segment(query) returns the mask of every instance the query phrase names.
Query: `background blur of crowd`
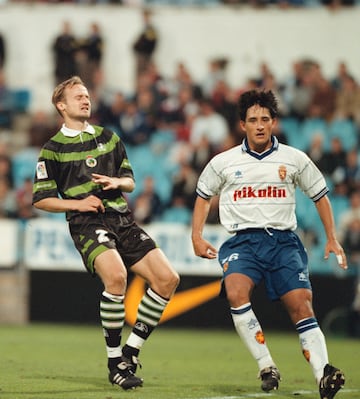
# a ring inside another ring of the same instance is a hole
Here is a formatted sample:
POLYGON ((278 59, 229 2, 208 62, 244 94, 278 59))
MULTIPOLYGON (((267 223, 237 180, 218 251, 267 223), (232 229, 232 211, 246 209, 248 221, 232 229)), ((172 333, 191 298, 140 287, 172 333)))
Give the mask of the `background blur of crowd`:
MULTIPOLYGON (((208 63, 207 73, 200 79, 195 80, 186 64, 179 62, 172 76, 163 73, 154 56, 159 38, 156 29, 152 24, 150 12, 143 12, 143 30, 134 38, 132 50, 136 61, 134 73, 135 88, 132 93, 124 92, 120 83, 115 91, 105 90, 102 84, 103 78, 102 60, 105 47, 100 24, 95 22, 90 24, 87 37, 75 37, 70 22, 64 21, 61 32, 53 40, 54 85, 75 74, 81 76, 91 93, 93 110, 91 122, 113 129, 125 143, 135 173, 137 188, 129 197, 136 220, 141 224, 160 222, 190 224, 197 179, 205 164, 216 154, 241 142, 243 135, 238 126, 237 113, 237 99, 243 91, 255 88, 271 89, 277 94, 281 113, 276 134, 281 142, 292 145, 308 153, 326 176, 340 237, 354 264, 360 263, 360 84, 354 77, 345 60, 337 65, 337 74, 325 79, 319 59, 297 59, 292 66, 292 75, 283 81, 278 81, 266 61, 260 64, 258 70, 244 85, 236 87, 227 80, 227 69, 232 59, 214 56, 208 63)), ((6 58, 6 39, 1 31, 0 44, 0 138, 2 131, 15 131, 23 137, 15 152, 11 152, 6 141, 0 140, 0 217, 26 220, 37 217, 64 217, 38 212, 32 206, 32 180, 39 149, 59 128, 62 122, 56 112, 30 111, 31 93, 14 91, 7 86, 5 70, 6 58)), ((299 231, 308 247, 322 259, 324 235, 314 205, 299 192, 297 208, 299 231)), ((215 205, 207 222, 215 224, 219 222, 215 205)))
POLYGON ((255 7, 277 6, 282 7, 288 7, 327 6, 335 9, 342 6, 353 6, 359 4, 359 0, 0 0, 0 4, 11 3, 47 3, 54 4, 63 3, 86 4, 110 4, 125 5, 148 6, 154 5, 197 6, 214 6, 224 4, 232 6, 236 6, 249 5, 255 7))

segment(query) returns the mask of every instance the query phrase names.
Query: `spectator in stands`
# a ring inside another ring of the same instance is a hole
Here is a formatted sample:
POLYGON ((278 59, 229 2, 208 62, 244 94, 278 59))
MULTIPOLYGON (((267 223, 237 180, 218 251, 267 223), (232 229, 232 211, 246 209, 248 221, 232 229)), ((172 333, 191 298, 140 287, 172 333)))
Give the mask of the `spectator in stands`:
POLYGON ((2 70, 0 70, 0 127, 8 128, 12 128, 14 114, 13 101, 13 96, 11 91, 6 81, 5 72, 2 70))
POLYGON ((293 63, 293 75, 284 83, 284 92, 283 94, 289 111, 289 115, 300 120, 300 121, 306 118, 312 99, 313 91, 313 86, 318 77, 318 72, 319 66, 314 60, 300 60, 293 63))
POLYGON ((120 136, 126 144, 134 145, 134 146, 143 144, 148 143, 152 134, 154 130, 154 125, 149 124, 145 114, 139 110, 138 106, 135 100, 129 100, 126 104, 123 112, 120 117, 120 136))
MULTIPOLYGON (((350 207, 340 214, 338 218, 339 222, 338 223, 338 234, 340 242, 344 242, 345 240, 346 233, 353 220, 360 220, 360 190, 354 190, 350 195, 349 203, 350 207)), ((359 243, 360 245, 360 240, 359 243)))
POLYGON ((337 137, 332 137, 330 144, 330 151, 325 153, 323 157, 321 162, 322 168, 322 172, 326 175, 330 177, 334 183, 338 183, 344 179, 344 170, 346 163, 346 152, 343 147, 341 140, 337 137))
POLYGON ((216 84, 212 93, 211 100, 214 105, 214 109, 225 118, 228 125, 229 132, 232 134, 236 133, 237 127, 238 118, 237 111, 237 95, 235 90, 226 82, 220 79, 216 84))
POLYGON ((337 89, 336 98, 336 102, 335 117, 354 120, 358 128, 360 128, 360 87, 358 83, 355 78, 351 76, 346 75, 342 77, 341 86, 337 89))
POLYGON ((326 152, 324 146, 324 134, 321 132, 315 132, 313 136, 310 141, 310 144, 306 152, 307 154, 316 165, 323 173, 327 173, 327 170, 328 166, 326 162, 327 162, 327 157, 326 152))
POLYGON ((104 42, 99 24, 95 22, 90 24, 90 31, 87 37, 81 42, 80 47, 84 54, 84 61, 81 75, 85 81, 85 83, 89 89, 94 90, 99 84, 101 80, 102 70, 102 62, 103 56, 104 42))
POLYGON ((330 82, 333 87, 336 91, 340 90, 343 86, 346 79, 352 77, 351 73, 350 73, 347 65, 344 61, 340 61, 338 65, 336 74, 332 79, 331 77, 330 82))
POLYGON ((350 311, 349 326, 349 333, 351 336, 358 337, 360 336, 360 191, 356 190, 351 193, 350 198, 350 208, 346 210, 339 215, 339 221, 338 225, 339 237, 343 246, 349 257, 349 266, 355 269, 355 273, 356 277, 354 285, 354 297, 350 311))
POLYGON ((56 37, 52 47, 54 57, 54 61, 55 71, 54 70, 56 84, 78 73, 76 57, 77 53, 79 49, 79 43, 72 32, 72 28, 69 21, 64 21, 62 26, 62 30, 60 34, 56 37))
POLYGON ((161 221, 166 223, 185 224, 190 224, 191 220, 191 212, 186 205, 184 197, 178 196, 172 198, 171 206, 164 210, 161 221))
POLYGON ((272 73, 268 73, 264 75, 264 76, 259 87, 264 89, 265 90, 270 90, 275 94, 278 99, 279 112, 279 116, 282 117, 287 116, 289 112, 289 110, 284 98, 283 99, 283 94, 280 86, 277 81, 275 77, 272 73))
POLYGON ((331 121, 333 118, 336 106, 336 94, 335 89, 331 86, 330 82, 321 75, 315 77, 313 84, 313 90, 311 100, 308 108, 308 112, 307 116, 321 118, 326 121, 331 121))
POLYGON ((215 154, 215 151, 209 140, 206 136, 202 136, 197 145, 192 147, 191 154, 190 163, 192 167, 197 174, 200 174, 205 166, 215 154))
POLYGON ((344 180, 347 186, 349 194, 350 193, 355 190, 360 190, 360 173, 359 154, 357 148, 355 148, 347 152, 346 157, 346 163, 344 167, 344 180))
POLYGON ((10 188, 14 187, 13 186, 12 166, 12 162, 11 158, 8 153, 8 149, 6 145, 0 147, 0 179, 2 179, 6 180, 10 188))
POLYGON ((180 140, 187 139, 189 135, 188 124, 192 116, 196 114, 198 110, 198 105, 197 101, 201 96, 201 89, 199 85, 195 83, 188 69, 184 63, 180 62, 176 66, 174 77, 165 80, 165 88, 164 93, 165 95, 160 104, 160 119, 171 128, 177 131, 180 140))
POLYGON ((16 202, 15 191, 11 187, 7 178, 0 176, 0 218, 13 218, 17 217, 17 213, 16 202))
POLYGON ((159 219, 163 211, 163 205, 159 196, 155 190, 154 179, 150 176, 146 176, 143 182, 143 189, 136 197, 133 204, 134 210, 134 218, 137 223, 142 224, 148 224, 155 221, 159 219))
POLYGON ((39 216, 39 211, 33 207, 32 202, 32 191, 33 189, 32 178, 26 178, 24 181, 22 186, 17 189, 15 194, 16 198, 16 207, 17 217, 24 221, 29 219, 34 218, 39 216))
POLYGON ((185 160, 183 160, 180 165, 178 172, 174 175, 172 183, 171 200, 172 203, 177 203, 176 198, 183 198, 183 205, 192 211, 196 196, 195 191, 198 175, 191 166, 191 164, 185 160))
POLYGON ((208 72, 203 81, 202 85, 202 92, 204 97, 211 98, 214 90, 216 86, 219 81, 227 82, 226 74, 229 61, 227 58, 222 57, 218 57, 210 60, 208 66, 208 72))
POLYGON ((206 136, 210 144, 214 149, 214 151, 219 151, 226 146, 230 137, 227 123, 225 119, 222 115, 215 111, 211 100, 207 99, 202 99, 199 104, 201 110, 192 123, 190 135, 190 143, 196 147, 201 141, 203 136, 206 136))
POLYGON ((152 90, 148 89, 144 89, 137 92, 136 97, 136 101, 139 112, 142 114, 145 120, 145 124, 151 133, 155 130, 156 125, 156 121, 157 121, 159 117, 159 113, 157 105, 155 101, 154 95, 152 90))
POLYGON ((5 64, 6 56, 6 48, 5 39, 4 35, 0 32, 0 71, 3 70, 5 64))
POLYGON ((37 147, 41 148, 50 138, 52 136, 52 132, 56 130, 57 125, 53 118, 44 111, 43 110, 39 110, 34 112, 34 113, 30 115, 30 123, 28 129, 29 145, 32 147, 37 147))
POLYGON ((112 95, 111 95, 109 100, 105 98, 100 99, 96 113, 96 117, 98 124, 109 128, 113 130, 120 136, 120 119, 125 110, 126 106, 126 98, 122 92, 116 92, 112 95))
POLYGON ((152 13, 149 9, 145 9, 142 11, 143 27, 139 35, 136 39, 133 45, 133 50, 135 55, 136 67, 136 75, 137 77, 148 69, 149 65, 153 60, 154 54, 157 47, 159 38, 157 30, 152 22, 152 13))

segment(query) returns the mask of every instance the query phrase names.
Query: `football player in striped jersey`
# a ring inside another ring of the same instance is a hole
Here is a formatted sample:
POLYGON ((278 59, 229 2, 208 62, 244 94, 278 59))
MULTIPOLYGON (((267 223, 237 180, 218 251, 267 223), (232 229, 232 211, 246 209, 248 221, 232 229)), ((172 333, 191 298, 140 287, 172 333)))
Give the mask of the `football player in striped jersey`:
POLYGON ((104 285, 104 290, 100 299, 100 315, 106 343, 109 374, 109 381, 126 390, 142 385, 143 380, 135 375, 139 351, 158 323, 165 308, 179 283, 179 276, 163 253, 148 234, 135 223, 124 194, 133 191, 135 185, 133 173, 125 148, 120 138, 108 129, 87 123, 91 113, 91 103, 88 91, 79 77, 75 76, 61 83, 55 88, 52 99, 53 104, 64 120, 63 126, 41 149, 36 169, 33 193, 33 203, 36 208, 51 212, 65 212, 72 238, 89 273, 100 277, 104 285), (139 304, 137 320, 125 345, 121 347, 121 336, 125 318, 124 296, 126 291, 127 275, 129 270, 142 277, 148 282, 148 288, 139 304))

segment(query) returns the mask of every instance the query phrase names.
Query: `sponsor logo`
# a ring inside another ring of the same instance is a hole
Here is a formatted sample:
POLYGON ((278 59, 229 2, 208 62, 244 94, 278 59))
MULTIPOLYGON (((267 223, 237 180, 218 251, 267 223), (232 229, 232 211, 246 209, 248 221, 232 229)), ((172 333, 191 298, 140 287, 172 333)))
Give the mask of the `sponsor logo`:
POLYGON ((235 172, 235 178, 239 178, 243 177, 243 176, 242 172, 238 170, 238 171, 235 172))
POLYGON ((287 197, 285 188, 279 188, 275 186, 270 186, 263 188, 256 189, 250 186, 246 186, 234 191, 233 196, 233 200, 236 201, 243 198, 285 198, 287 197))
POLYGON ((45 161, 38 161, 36 167, 36 173, 37 179, 44 179, 48 178, 48 175, 45 163, 45 161))
POLYGON ((97 165, 97 161, 92 155, 88 155, 87 157, 86 155, 86 158, 85 162, 88 167, 92 168, 96 166, 97 165))

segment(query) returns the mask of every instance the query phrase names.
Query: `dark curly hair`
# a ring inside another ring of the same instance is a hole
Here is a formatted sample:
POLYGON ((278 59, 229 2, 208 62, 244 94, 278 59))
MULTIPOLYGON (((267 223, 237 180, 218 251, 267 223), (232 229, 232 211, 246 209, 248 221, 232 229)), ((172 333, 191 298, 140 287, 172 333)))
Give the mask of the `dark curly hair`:
POLYGON ((277 101, 275 96, 271 90, 267 91, 261 90, 263 91, 257 90, 251 90, 243 93, 239 98, 238 105, 240 120, 245 121, 246 119, 247 110, 254 105, 258 105, 261 107, 268 109, 272 118, 276 118, 278 115, 278 106, 277 101))

